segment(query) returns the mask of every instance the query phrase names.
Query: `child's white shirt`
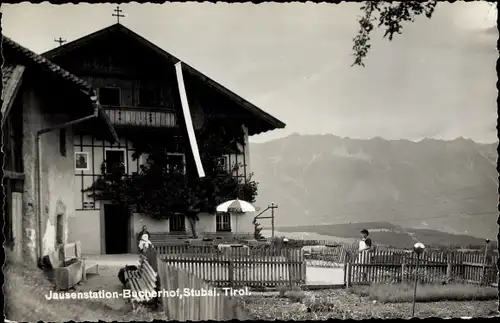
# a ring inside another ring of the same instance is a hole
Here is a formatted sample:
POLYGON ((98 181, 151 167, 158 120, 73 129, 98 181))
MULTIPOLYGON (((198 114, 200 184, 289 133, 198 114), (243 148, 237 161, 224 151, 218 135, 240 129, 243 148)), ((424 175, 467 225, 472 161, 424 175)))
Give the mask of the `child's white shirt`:
POLYGON ((365 242, 364 240, 360 240, 359 243, 359 251, 363 251, 367 249, 368 249, 368 247, 365 242))
POLYGON ((149 239, 148 234, 144 234, 141 236, 141 240, 139 242, 139 249, 142 250, 146 247, 150 247, 152 244, 150 240, 149 239))

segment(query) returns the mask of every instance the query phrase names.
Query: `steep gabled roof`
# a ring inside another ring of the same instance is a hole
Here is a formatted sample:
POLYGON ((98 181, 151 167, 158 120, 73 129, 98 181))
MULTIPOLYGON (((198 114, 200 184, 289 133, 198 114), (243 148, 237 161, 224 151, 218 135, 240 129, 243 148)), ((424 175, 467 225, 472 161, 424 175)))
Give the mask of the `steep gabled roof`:
MULTIPOLYGON (((130 37, 153 51, 173 65, 182 61, 124 26, 120 24, 115 24, 100 30, 42 54, 45 58, 54 59, 61 55, 65 54, 82 47, 99 38, 115 33, 121 33, 130 37)), ((251 135, 271 130, 284 128, 286 124, 269 114, 210 78, 194 68, 183 62, 183 69, 188 73, 196 77, 206 84, 227 97, 260 120, 265 124, 260 131, 252 131, 251 135)))
MULTIPOLYGON (((2 34, 1 48, 4 53, 9 52, 10 55, 14 54, 23 60, 23 65, 15 64, 8 62, 2 66, 2 84, 5 90, 2 93, 2 100, 4 101, 2 105, 2 125, 9 112, 9 110, 16 95, 17 90, 19 87, 24 69, 32 66, 48 72, 71 84, 84 93, 89 96, 90 101, 97 100, 95 92, 89 83, 67 71, 38 54, 22 46, 8 37, 2 34)), ((110 141, 117 141, 118 139, 116 132, 113 127, 109 118, 102 110, 96 101, 99 117, 103 121, 110 132, 111 136, 110 141)))
POLYGON ((40 55, 22 46, 16 42, 12 40, 6 36, 2 35, 2 49, 7 48, 12 50, 21 54, 34 64, 41 68, 46 70, 72 83, 88 94, 92 94, 92 88, 90 84, 69 72, 40 55))

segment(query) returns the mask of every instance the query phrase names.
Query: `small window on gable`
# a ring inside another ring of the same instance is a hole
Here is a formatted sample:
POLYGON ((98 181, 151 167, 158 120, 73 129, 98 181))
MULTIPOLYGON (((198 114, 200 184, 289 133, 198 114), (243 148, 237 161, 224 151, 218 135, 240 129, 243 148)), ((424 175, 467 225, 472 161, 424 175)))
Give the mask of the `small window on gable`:
POLYGON ((104 88, 100 88, 99 91, 99 102, 101 105, 116 106, 120 106, 121 104, 121 93, 120 88, 114 87, 106 87, 104 88))
POLYGON ((227 156, 221 156, 217 161, 217 167, 218 171, 223 172, 228 170, 228 163, 227 156))
POLYGON ((64 129, 60 129, 59 136, 59 147, 61 156, 66 157, 67 153, 66 148, 66 130, 64 129))

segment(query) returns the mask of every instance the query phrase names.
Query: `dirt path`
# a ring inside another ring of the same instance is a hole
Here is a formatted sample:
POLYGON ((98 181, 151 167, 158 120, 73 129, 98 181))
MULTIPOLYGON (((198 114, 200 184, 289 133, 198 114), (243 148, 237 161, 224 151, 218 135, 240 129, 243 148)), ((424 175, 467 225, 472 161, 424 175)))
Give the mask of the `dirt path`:
MULTIPOLYGON (((122 293, 123 287, 117 276, 121 266, 99 266, 99 275, 88 274, 87 280, 79 285, 75 286, 76 292, 90 292, 88 291, 97 292, 101 291, 122 293)), ((122 298, 106 298, 101 301, 114 310, 120 311, 125 313, 131 311, 132 307, 126 299, 122 298)))

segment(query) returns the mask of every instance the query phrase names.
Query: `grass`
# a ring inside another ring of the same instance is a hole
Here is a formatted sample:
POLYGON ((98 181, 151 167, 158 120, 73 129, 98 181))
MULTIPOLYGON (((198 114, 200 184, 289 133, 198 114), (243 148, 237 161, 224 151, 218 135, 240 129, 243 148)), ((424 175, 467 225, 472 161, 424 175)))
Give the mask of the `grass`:
POLYGON ((281 297, 285 297, 295 302, 301 302, 303 301, 305 297, 305 293, 297 286, 290 288, 286 286, 281 286, 278 288, 279 296, 281 297))
MULTIPOLYGON (((18 264, 7 264, 4 269, 5 280, 4 291, 6 298, 5 310, 6 318, 16 321, 65 321, 71 318, 77 321, 86 319, 91 320, 93 319, 86 314, 90 311, 86 307, 93 308, 98 312, 100 307, 102 310, 106 310, 106 306, 100 306, 95 302, 92 304, 82 304, 88 302, 73 300, 68 300, 61 304, 57 301, 50 301, 45 298, 53 288, 50 283, 45 277, 42 271, 18 264)), ((98 315, 95 320, 99 319, 98 315)))
MULTIPOLYGON (((446 285, 419 285, 417 288, 416 300, 419 302, 457 301, 478 301, 495 300, 498 296, 498 289, 491 287, 485 287, 473 285, 461 284, 450 284, 446 285)), ((349 291, 360 296, 367 297, 372 300, 389 303, 412 302, 413 298, 414 286, 411 284, 377 284, 369 286, 352 286, 349 291)))
MULTIPOLYGON (((304 291, 301 299, 294 299, 294 294, 285 288, 277 292, 270 292, 254 293, 249 296, 239 296, 238 302, 247 309, 256 319, 271 320, 325 320, 330 318, 337 319, 352 319, 356 320, 376 318, 382 319, 411 318, 411 302, 392 303, 374 302, 367 297, 359 296, 344 289, 309 291, 304 291)), ((492 317, 498 315, 498 303, 496 299, 487 301, 452 301, 417 303, 415 316, 419 318, 436 317, 440 318, 463 317, 492 317)))
POLYGON ((5 280, 3 290, 5 296, 5 317, 10 320, 22 322, 30 322, 45 321, 49 322, 84 321, 115 321, 150 320, 153 318, 149 312, 143 311, 134 314, 126 306, 117 308, 103 300, 99 299, 89 299, 79 300, 75 299, 63 300, 47 300, 46 296, 49 292, 54 290, 52 283, 48 280, 43 272, 37 268, 32 268, 20 263, 15 263, 8 261, 3 268, 5 280))

